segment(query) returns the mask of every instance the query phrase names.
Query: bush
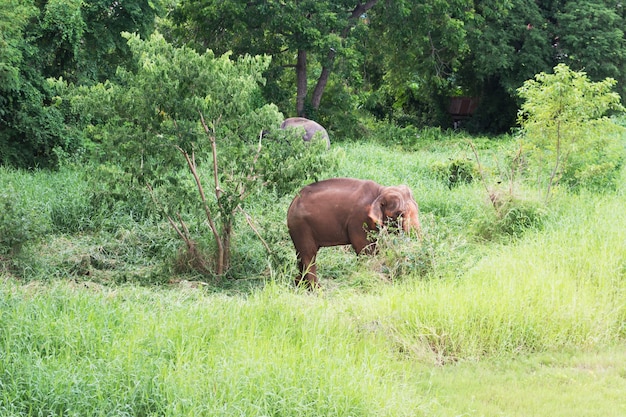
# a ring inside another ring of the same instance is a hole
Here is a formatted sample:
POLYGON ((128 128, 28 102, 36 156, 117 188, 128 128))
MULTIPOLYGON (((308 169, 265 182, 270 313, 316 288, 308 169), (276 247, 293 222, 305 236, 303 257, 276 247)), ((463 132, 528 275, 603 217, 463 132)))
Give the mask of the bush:
POLYGON ((246 197, 260 190, 270 190, 280 194, 289 193, 303 182, 316 179, 320 172, 328 168, 328 154, 314 146, 304 146, 299 138, 288 145, 280 142, 287 134, 273 134, 279 139, 265 138, 260 133, 277 129, 283 117, 275 105, 262 101, 261 87, 264 82, 263 74, 270 64, 267 56, 244 56, 232 61, 228 53, 218 57, 210 50, 200 54, 189 48, 173 46, 157 33, 145 41, 135 35, 125 34, 136 65, 133 70, 118 70, 117 81, 74 90, 72 102, 86 125, 85 134, 91 140, 93 156, 105 165, 100 171, 103 177, 93 196, 94 205, 117 211, 117 203, 126 204, 138 221, 151 215, 150 207, 169 222, 191 253, 179 257, 186 264, 202 265, 201 269, 214 264, 218 276, 230 268, 231 237, 235 220, 246 206, 246 197), (211 246, 198 244, 207 236, 220 241, 215 244, 214 262, 196 262, 211 246), (199 234, 189 226, 192 223, 206 226, 199 234))
MULTIPOLYGON (((29 265, 34 258, 30 257, 26 248, 44 234, 48 227, 45 221, 45 216, 41 216, 40 208, 23 196, 23 192, 19 192, 12 184, 0 184, 4 188, 0 192, 0 272, 8 271, 19 276, 23 276, 20 270, 29 265)), ((25 190, 28 192, 33 190, 25 190)))
MULTIPOLYGON (((132 222, 143 222, 153 219, 160 219, 157 208, 152 201, 145 185, 140 183, 128 173, 124 172, 120 166, 112 164, 101 164, 97 166, 90 166, 86 168, 86 181, 89 187, 86 191, 88 198, 87 203, 91 210, 94 227, 114 230, 127 224, 130 228, 132 222)), ((176 182, 180 175, 173 170, 167 181, 176 182)), ((182 203, 187 200, 185 198, 181 198, 182 203)))
POLYGON ((32 223, 29 218, 28 213, 19 204, 15 199, 16 191, 10 188, 3 191, 0 195, 0 256, 5 255, 9 257, 14 257, 20 253, 24 244, 35 236, 35 231, 32 227, 32 223))
POLYGON ((437 179, 443 181, 450 189, 461 184, 470 184, 475 180, 480 178, 480 173, 476 163, 466 158, 459 158, 446 162, 437 162, 432 165, 431 169, 437 179))
POLYGON ((394 145, 399 146, 406 150, 411 151, 423 148, 427 145, 450 138, 450 133, 438 127, 426 127, 419 129, 412 125, 401 126, 394 123, 384 122, 376 122, 370 127, 371 135, 379 142, 386 145, 394 145))
POLYGON ((610 78, 597 82, 591 82, 584 72, 573 72, 565 64, 559 64, 554 69, 554 74, 539 73, 534 80, 529 80, 518 90, 519 94, 525 101, 522 106, 520 116, 522 146, 525 150, 527 159, 534 176, 539 179, 540 187, 545 189, 546 200, 550 197, 553 187, 559 183, 574 188, 614 188, 624 157, 623 139, 625 135, 624 129, 611 121, 606 115, 611 111, 623 112, 624 108, 620 103, 620 96, 612 91, 616 81, 610 78))
POLYGON ((392 123, 380 122, 375 125, 373 132, 373 136, 381 143, 385 145, 398 145, 405 148, 409 148, 415 145, 419 137, 419 130, 412 126, 402 127, 392 123))
POLYGON ((539 230, 543 227, 547 214, 547 210, 544 203, 538 200, 528 199, 513 196, 509 194, 498 194, 492 193, 491 200, 489 209, 486 208, 473 222, 472 226, 475 235, 484 240, 497 240, 510 237, 518 238, 530 229, 539 230))
POLYGON ((419 277, 424 277, 429 275, 434 270, 433 247, 432 235, 428 234, 422 242, 414 236, 403 234, 391 233, 390 230, 384 229, 377 234, 377 245, 378 253, 374 262, 380 262, 379 271, 390 281, 397 281, 408 276, 419 277))
POLYGON ((615 190, 620 179, 620 170, 624 166, 626 130, 607 125, 593 133, 594 137, 589 140, 584 149, 572 154, 564 165, 559 182, 574 191, 585 189, 601 192, 615 190))
POLYGON ((262 145, 264 149, 260 154, 256 166, 257 171, 264 180, 266 188, 276 193, 279 197, 296 192, 299 188, 308 183, 320 180, 322 173, 335 170, 338 164, 338 160, 333 152, 327 152, 325 141, 319 140, 308 143, 304 142, 299 135, 292 130, 273 130, 269 138, 263 141, 262 145))

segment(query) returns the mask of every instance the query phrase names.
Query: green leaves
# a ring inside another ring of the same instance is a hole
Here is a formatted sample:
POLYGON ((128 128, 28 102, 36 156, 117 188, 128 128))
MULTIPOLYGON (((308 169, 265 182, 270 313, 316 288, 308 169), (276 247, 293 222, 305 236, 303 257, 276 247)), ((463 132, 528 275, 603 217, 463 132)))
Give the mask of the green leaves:
POLYGON ((591 82, 584 72, 574 72, 562 63, 554 68, 554 74, 540 73, 533 80, 529 80, 518 90, 519 94, 525 101, 520 111, 519 120, 522 127, 522 139, 529 154, 529 161, 537 176, 546 188, 546 199, 550 196, 552 186, 560 182, 575 187, 584 187, 589 184, 599 189, 602 185, 610 187, 614 185, 624 158, 624 130, 605 117, 611 111, 624 111, 619 95, 612 91, 616 81, 609 78, 599 82, 591 82))
MULTIPOLYGON (((24 44, 23 35, 23 31, 30 18, 35 15, 36 10, 31 3, 13 0, 7 0, 0 3, 0 91, 7 91, 19 89, 19 70, 23 55, 24 44)), ((4 97, 0 97, 0 117, 2 117, 6 111, 4 107, 6 103, 4 97)))
POLYGON ((193 149, 203 158, 210 149, 199 145, 206 142, 199 120, 202 113, 206 120, 215 124, 216 136, 224 141, 219 147, 237 146, 236 142, 255 143, 259 133, 264 128, 279 123, 281 116, 275 107, 266 105, 258 98, 262 72, 269 63, 269 58, 245 56, 234 62, 227 54, 217 58, 210 50, 201 55, 188 47, 177 48, 166 42, 162 36, 157 34, 144 41, 138 35, 125 34, 135 60, 136 72, 119 68, 117 74, 120 81, 116 83, 111 82, 80 90, 73 100, 76 109, 84 115, 89 112, 92 117, 88 120, 96 129, 89 132, 91 139, 100 144, 107 158, 117 154, 117 160, 128 166, 134 166, 137 174, 141 168, 146 175, 151 169, 164 170, 180 157, 171 145, 177 145, 189 152, 193 149))
POLYGON ((594 79, 605 77, 623 78, 622 74, 626 50, 624 34, 624 17, 619 15, 621 6, 616 7, 615 2, 578 0, 565 2, 563 10, 557 14, 562 32, 560 48, 567 64, 571 67, 577 69, 583 69, 594 79))

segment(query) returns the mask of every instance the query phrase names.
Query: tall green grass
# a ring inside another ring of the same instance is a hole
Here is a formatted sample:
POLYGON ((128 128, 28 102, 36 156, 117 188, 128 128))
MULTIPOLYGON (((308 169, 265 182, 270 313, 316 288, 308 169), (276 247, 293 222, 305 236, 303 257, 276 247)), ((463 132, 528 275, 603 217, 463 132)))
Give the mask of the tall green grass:
MULTIPOLYGON (((132 286, 106 287, 93 284, 32 284, 21 286, 6 280, 0 290, 0 413, 8 415, 446 415, 436 398, 444 393, 432 393, 425 382, 432 377, 430 366, 531 354, 579 350, 595 351, 624 343, 625 287, 623 276, 612 274, 623 262, 623 255, 605 255, 584 264, 590 273, 578 274, 581 258, 557 259, 538 252, 560 246, 556 237, 567 239, 574 254, 597 243, 571 239, 578 229, 561 227, 540 236, 529 236, 512 248, 494 248, 480 263, 459 277, 380 286, 369 293, 330 289, 314 295, 271 283, 247 296, 208 295, 199 288, 160 290, 132 286)), ((620 230, 608 231, 608 219, 600 224, 610 242, 624 237, 620 230)), ((615 208, 615 203, 599 205, 598 215, 615 208)))
POLYGON ((1 291, 0 358, 0 415, 230 415, 414 415, 422 405, 422 399, 412 388, 394 390, 395 380, 403 377, 399 363, 388 362, 385 341, 337 311, 338 304, 325 299, 283 290, 271 285, 249 297, 204 297, 200 291, 152 291, 133 288, 105 289, 73 288, 67 285, 16 287, 7 283, 1 291))

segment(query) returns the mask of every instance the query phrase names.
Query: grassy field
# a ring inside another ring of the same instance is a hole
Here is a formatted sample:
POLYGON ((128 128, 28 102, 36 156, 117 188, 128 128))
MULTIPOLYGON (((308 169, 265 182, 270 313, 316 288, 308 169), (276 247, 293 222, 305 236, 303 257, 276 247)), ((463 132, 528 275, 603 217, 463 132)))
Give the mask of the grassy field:
MULTIPOLYGON (((0 171, 0 186, 13 188, 20 203, 14 205, 29 222, 33 239, 24 246, 22 258, 0 274, 0 416, 88 415, 187 416, 626 416, 626 214, 623 209, 626 187, 605 193, 558 194, 548 207, 531 205, 523 212, 523 230, 493 214, 484 185, 477 181, 450 188, 433 173, 434 167, 451 160, 472 159, 472 153, 464 140, 449 140, 408 152, 373 144, 346 144, 333 147, 341 166, 333 175, 370 178, 385 184, 410 184, 420 205, 425 234, 422 245, 402 237, 387 237, 378 256, 360 259, 343 248, 323 249, 318 260, 323 290, 313 294, 291 288, 295 260, 283 220, 289 200, 260 199, 249 208, 282 262, 270 262, 252 233, 241 224, 236 235, 240 268, 250 271, 248 278, 217 283, 194 275, 175 274, 165 266, 178 246, 165 225, 119 220, 121 227, 89 228, 89 219, 81 219, 81 206, 87 190, 81 175, 65 171, 55 175, 0 171), (73 222, 87 226, 62 229, 73 222)), ((507 180, 498 179, 498 157, 512 146, 508 139, 475 142, 488 174, 486 187, 507 187, 507 180)), ((533 190, 519 187, 519 195, 533 201, 533 190)))

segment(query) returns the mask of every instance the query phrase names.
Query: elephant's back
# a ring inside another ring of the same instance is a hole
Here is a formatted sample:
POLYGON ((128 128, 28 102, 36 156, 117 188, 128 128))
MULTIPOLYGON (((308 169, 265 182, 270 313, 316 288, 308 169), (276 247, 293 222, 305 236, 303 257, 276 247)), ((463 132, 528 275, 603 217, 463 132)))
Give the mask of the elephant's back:
POLYGON ((310 184, 304 187, 293 200, 288 211, 288 216, 300 215, 298 216, 317 215, 327 211, 331 211, 351 209, 357 206, 363 206, 371 203, 379 193, 381 186, 373 181, 348 178, 332 178, 310 184))
POLYGON ((321 135, 321 139, 325 140, 327 149, 331 148, 330 147, 330 139, 328 133, 324 127, 315 121, 301 117, 291 117, 286 119, 281 123, 280 128, 284 130, 285 129, 296 128, 303 128, 304 130, 303 140, 308 142, 312 140, 315 135, 319 133, 321 135))
POLYGON ((300 126, 309 122, 317 123, 311 120, 301 117, 292 117, 285 119, 281 124, 279 128, 284 129, 288 127, 295 127, 300 126))
POLYGON ((340 178, 332 178, 312 183, 306 186, 300 191, 300 195, 319 195, 328 193, 331 194, 344 194, 348 193, 359 192, 366 195, 371 190, 377 194, 381 186, 372 180, 364 180, 360 179, 339 177, 340 178))

